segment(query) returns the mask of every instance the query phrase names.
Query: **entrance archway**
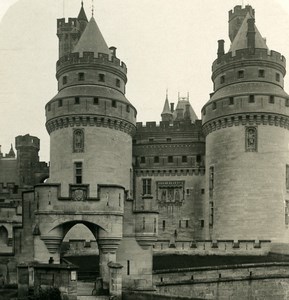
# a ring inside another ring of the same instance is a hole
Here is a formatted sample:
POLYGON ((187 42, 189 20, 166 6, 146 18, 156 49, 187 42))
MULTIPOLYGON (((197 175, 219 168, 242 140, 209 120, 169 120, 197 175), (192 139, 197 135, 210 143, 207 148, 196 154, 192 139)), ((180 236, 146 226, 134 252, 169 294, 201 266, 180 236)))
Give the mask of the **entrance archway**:
POLYGON ((64 237, 60 246, 60 257, 61 261, 65 262, 67 261, 79 267, 78 272, 78 280, 83 281, 89 282, 94 281, 100 276, 99 263, 99 250, 95 235, 93 234, 87 226, 82 223, 77 223, 71 227, 64 237))

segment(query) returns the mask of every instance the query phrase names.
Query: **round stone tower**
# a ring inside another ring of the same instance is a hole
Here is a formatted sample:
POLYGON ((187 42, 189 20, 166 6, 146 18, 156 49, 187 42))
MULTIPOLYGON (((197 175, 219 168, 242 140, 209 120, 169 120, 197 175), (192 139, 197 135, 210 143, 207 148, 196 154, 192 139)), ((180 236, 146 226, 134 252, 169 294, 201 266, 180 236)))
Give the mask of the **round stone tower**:
POLYGON ((97 196, 97 185, 102 184, 120 185, 129 191, 130 187, 130 171, 132 164, 132 135, 135 129, 136 110, 125 97, 125 87, 127 80, 127 68, 116 56, 116 48, 108 47, 93 17, 87 23, 84 11, 82 7, 78 18, 69 18, 68 23, 63 19, 58 19, 59 52, 60 56, 57 65, 58 94, 46 104, 46 127, 50 135, 50 183, 61 183, 61 190, 62 196, 69 196, 69 184, 88 184, 91 197, 97 196))
POLYGON ((255 240, 268 239, 275 242, 289 242, 288 215, 289 196, 286 192, 289 188, 289 175, 288 171, 289 161, 289 97, 283 89, 285 71, 285 58, 275 51, 269 51, 265 42, 255 25, 254 10, 249 6, 244 8, 237 7, 229 13, 230 21, 235 19, 234 13, 238 16, 239 23, 230 24, 230 36, 233 42, 227 54, 224 50, 224 41, 219 41, 218 58, 214 61, 212 69, 212 78, 214 85, 214 91, 202 110, 203 130, 206 136, 206 173, 207 237, 214 239, 255 240))

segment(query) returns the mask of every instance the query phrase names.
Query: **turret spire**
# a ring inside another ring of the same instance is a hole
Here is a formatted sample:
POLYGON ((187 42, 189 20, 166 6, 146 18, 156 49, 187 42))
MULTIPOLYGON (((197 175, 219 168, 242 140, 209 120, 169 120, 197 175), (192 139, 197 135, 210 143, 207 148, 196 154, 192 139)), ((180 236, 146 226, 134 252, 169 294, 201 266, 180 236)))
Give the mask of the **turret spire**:
POLYGON ((81 21, 88 22, 88 20, 86 14, 84 10, 83 3, 83 1, 81 1, 81 8, 77 19, 79 20, 77 21, 81 21))
POLYGON ((165 102, 161 116, 162 117, 162 121, 171 121, 172 119, 172 112, 171 112, 169 103, 168 98, 168 89, 166 89, 166 97, 165 102))

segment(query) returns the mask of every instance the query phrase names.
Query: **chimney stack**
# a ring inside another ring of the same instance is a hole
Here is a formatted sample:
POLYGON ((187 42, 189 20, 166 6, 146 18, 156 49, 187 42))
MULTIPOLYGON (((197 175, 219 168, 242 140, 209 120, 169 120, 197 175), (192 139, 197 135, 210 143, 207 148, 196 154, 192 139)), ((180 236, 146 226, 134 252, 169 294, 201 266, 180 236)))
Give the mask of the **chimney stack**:
POLYGON ((255 33, 256 35, 255 28, 255 19, 253 18, 251 18, 247 20, 248 25, 247 38, 247 46, 253 53, 255 49, 255 33))
POLYGON ((224 40, 218 40, 218 50, 217 55, 218 53, 218 58, 219 58, 225 54, 224 46, 225 42, 224 40))

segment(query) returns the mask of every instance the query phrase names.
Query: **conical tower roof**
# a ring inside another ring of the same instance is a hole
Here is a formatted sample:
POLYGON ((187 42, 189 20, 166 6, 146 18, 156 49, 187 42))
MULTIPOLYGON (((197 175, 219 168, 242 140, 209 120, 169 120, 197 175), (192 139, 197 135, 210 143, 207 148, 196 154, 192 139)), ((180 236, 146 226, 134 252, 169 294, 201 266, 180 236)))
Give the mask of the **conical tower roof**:
POLYGON ((161 115, 168 114, 172 114, 172 111, 171 113, 168 99, 168 95, 167 94, 166 98, 162 113, 161 115))
POLYGON ((77 21, 84 21, 88 22, 88 20, 85 12, 83 6, 83 1, 81 4, 81 9, 80 11, 77 19, 79 20, 77 21))
POLYGON ((16 155, 15 154, 12 143, 11 146, 11 147, 9 152, 7 156, 7 157, 14 158, 15 158, 16 155))
MULTIPOLYGON (((250 14, 249 12, 248 12, 236 36, 231 45, 229 52, 234 52, 237 50, 241 49, 248 48, 247 41, 248 24, 247 22, 249 18, 253 18, 250 14)), ((261 35, 255 24, 255 48, 259 48, 268 49, 265 40, 261 35)))
POLYGON ((84 52, 94 52, 95 56, 97 57, 99 53, 103 53, 107 54, 111 57, 111 52, 108 47, 95 21, 94 17, 92 17, 86 27, 80 39, 76 45, 73 51, 74 53, 78 52, 81 54, 84 52))

